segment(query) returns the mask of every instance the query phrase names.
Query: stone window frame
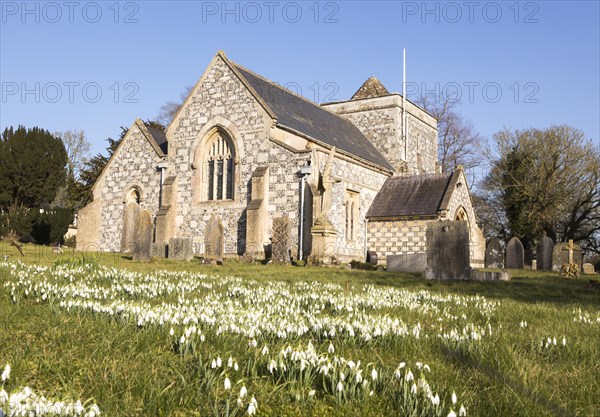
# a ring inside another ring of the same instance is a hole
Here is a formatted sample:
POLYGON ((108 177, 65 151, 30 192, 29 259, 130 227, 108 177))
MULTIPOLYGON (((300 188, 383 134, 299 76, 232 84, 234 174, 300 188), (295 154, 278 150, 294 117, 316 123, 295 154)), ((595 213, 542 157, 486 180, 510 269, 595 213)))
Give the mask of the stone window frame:
POLYGON ((467 223, 470 227, 470 222, 467 210, 464 206, 460 205, 456 210, 454 216, 453 216, 455 221, 459 221, 462 220, 467 221, 467 223))
POLYGON ((125 191, 123 195, 123 203, 125 206, 129 203, 134 202, 141 206, 144 199, 144 192, 142 187, 136 184, 130 184, 124 188, 125 191), (131 201, 131 197, 134 192, 138 195, 136 201, 131 201))
POLYGON ((346 189, 344 203, 345 223, 345 240, 348 242, 357 242, 358 230, 360 194, 357 190, 346 189))
POLYGON ((191 154, 191 167, 193 171, 192 176, 192 203, 194 206, 209 205, 227 205, 235 202, 238 195, 241 171, 240 161, 244 156, 244 152, 243 143, 238 129, 233 123, 222 117, 217 116, 206 123, 196 138, 191 154), (217 135, 226 136, 233 158, 232 198, 228 199, 218 199, 208 200, 208 183, 207 178, 208 170, 207 157, 210 150, 210 146, 217 135))

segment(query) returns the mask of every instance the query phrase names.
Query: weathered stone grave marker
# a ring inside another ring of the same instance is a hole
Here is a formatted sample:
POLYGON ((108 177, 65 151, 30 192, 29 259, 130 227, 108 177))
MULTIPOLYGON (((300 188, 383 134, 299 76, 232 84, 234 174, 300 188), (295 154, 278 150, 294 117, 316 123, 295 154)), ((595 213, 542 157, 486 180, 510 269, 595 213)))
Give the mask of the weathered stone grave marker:
POLYGON ((427 260, 426 279, 468 279, 470 270, 469 247, 469 233, 467 221, 441 221, 428 223, 426 235, 427 243, 427 260))
POLYGON ((169 240, 168 251, 168 257, 171 259, 183 260, 188 261, 193 259, 193 245, 192 238, 172 238, 169 240))
POLYGON ((133 202, 128 204, 125 208, 123 218, 123 227, 121 239, 121 253, 130 253, 134 250, 135 238, 135 230, 136 226, 141 210, 140 206, 137 203, 133 202))
POLYGON ((213 214, 210 219, 205 230, 205 257, 209 259, 213 259, 217 261, 222 261, 224 250, 224 231, 222 222, 219 216, 213 214))
POLYGON ((575 264, 577 267, 577 271, 579 271, 582 263, 582 254, 580 246, 573 243, 573 240, 569 240, 569 243, 560 243, 554 246, 553 255, 553 262, 552 271, 560 271, 563 264, 575 264))
POLYGON ((486 244, 485 261, 485 268, 503 268, 504 264, 504 254, 499 238, 493 238, 486 244))
POLYGON ((150 213, 146 210, 143 210, 139 213, 135 227, 133 250, 133 260, 138 261, 144 261, 146 262, 151 260, 152 252, 153 224, 150 213))
POLYGON ((291 226, 289 217, 284 216, 284 217, 273 218, 272 235, 272 254, 271 258, 274 263, 290 263, 290 255, 289 253, 291 245, 291 226))
POLYGON ((513 237, 507 244, 506 253, 506 268, 519 269, 524 269, 524 248, 521 242, 517 237, 513 237))
POLYGON ((550 237, 544 236, 537 244, 536 252, 537 268, 539 270, 552 270, 552 259, 553 255, 554 243, 550 237))

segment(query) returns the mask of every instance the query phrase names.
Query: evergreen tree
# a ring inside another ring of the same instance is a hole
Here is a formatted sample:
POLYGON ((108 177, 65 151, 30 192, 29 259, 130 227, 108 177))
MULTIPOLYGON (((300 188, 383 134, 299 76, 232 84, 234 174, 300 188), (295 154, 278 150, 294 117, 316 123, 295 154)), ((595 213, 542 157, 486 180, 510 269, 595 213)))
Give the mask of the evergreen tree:
POLYGON ((5 129, 0 140, 0 207, 6 208, 11 205, 20 205, 30 208, 40 207, 49 205, 54 199, 59 188, 65 183, 66 173, 67 155, 63 143, 46 130, 36 127, 28 129, 20 125, 15 131, 12 127, 5 129))

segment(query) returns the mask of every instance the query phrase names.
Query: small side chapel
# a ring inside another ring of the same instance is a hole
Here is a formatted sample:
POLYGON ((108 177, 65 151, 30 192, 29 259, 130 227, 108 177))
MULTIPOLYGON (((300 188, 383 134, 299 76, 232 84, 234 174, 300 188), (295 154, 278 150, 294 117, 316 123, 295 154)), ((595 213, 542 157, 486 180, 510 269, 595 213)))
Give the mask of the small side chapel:
POLYGON ((154 220, 154 243, 168 245, 172 238, 188 238, 196 255, 214 252, 213 238, 216 232, 223 257, 248 257, 263 259, 272 252, 274 223, 289 225, 289 254, 294 259, 316 260, 320 262, 365 260, 368 252, 377 254, 378 263, 385 264, 389 255, 421 254, 427 251, 427 223, 442 220, 466 221, 468 225, 471 267, 483 266, 485 242, 474 211, 465 175, 461 168, 449 174, 440 174, 437 156, 437 120, 398 93, 391 93, 374 77, 369 78, 349 100, 319 105, 284 88, 235 63, 221 51, 215 55, 165 132, 148 127, 139 119, 134 122, 93 187, 93 201, 78 212, 78 250, 130 252, 135 245, 135 219, 140 210, 147 210, 154 220))

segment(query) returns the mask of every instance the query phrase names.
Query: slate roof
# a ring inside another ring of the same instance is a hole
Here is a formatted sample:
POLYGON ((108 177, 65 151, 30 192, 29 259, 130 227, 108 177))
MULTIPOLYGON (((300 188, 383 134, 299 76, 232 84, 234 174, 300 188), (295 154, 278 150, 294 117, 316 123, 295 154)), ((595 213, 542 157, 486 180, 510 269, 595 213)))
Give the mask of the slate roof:
POLYGON ((308 137, 365 160, 389 171, 394 171, 394 168, 357 127, 348 120, 325 109, 311 101, 296 95, 289 91, 241 66, 229 61, 229 62, 254 90, 275 116, 277 120, 277 125, 296 131, 308 137))
POLYGON ((356 92, 352 97, 351 100, 363 99, 368 98, 378 97, 383 96, 391 94, 376 77, 369 77, 363 84, 356 92))
POLYGON ((366 216, 367 218, 388 217, 404 217, 435 216, 439 210, 444 209, 449 201, 449 196, 452 189, 451 185, 455 183, 459 170, 454 173, 442 175, 438 174, 428 175, 418 175, 406 177, 392 177, 388 178, 376 196, 366 216))
POLYGON ((157 146, 160 148, 164 155, 168 155, 168 144, 165 132, 156 129, 151 127, 147 127, 148 132, 150 133, 157 146))

